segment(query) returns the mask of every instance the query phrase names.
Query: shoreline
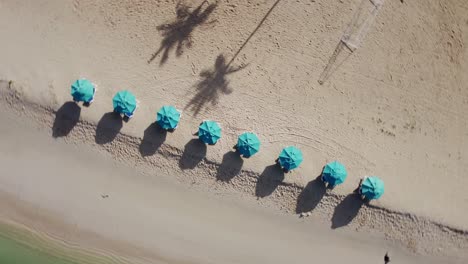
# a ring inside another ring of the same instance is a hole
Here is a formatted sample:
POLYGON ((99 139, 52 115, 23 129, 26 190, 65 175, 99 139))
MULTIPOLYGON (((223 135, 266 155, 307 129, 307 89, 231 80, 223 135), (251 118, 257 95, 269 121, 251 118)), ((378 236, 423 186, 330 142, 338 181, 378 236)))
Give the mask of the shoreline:
POLYGON ((0 239, 2 243, 2 253, 0 253, 0 260, 4 261, 7 259, 21 262, 26 264, 33 263, 49 263, 53 261, 58 264, 70 264, 74 263, 87 264, 95 263, 100 264, 122 263, 123 264, 138 263, 121 258, 117 258, 117 255, 102 254, 104 252, 90 251, 76 245, 71 245, 57 238, 55 239, 45 234, 38 233, 38 230, 32 230, 26 226, 20 226, 19 222, 4 221, 4 219, 0 219, 0 239))
MULTIPOLYGON (((363 205, 357 206, 352 198, 343 195, 327 192, 313 210, 309 221, 318 221, 324 224, 332 222, 333 228, 339 228, 361 232, 381 233, 389 240, 403 245, 413 253, 436 255, 462 255, 468 247, 468 231, 459 229, 408 213, 394 211, 384 208, 363 205), (341 208, 342 212, 337 212, 337 208, 341 208)), ((113 159, 150 174, 152 170, 160 170, 168 174, 177 175, 176 180, 186 185, 203 190, 208 190, 222 196, 228 194, 248 197, 254 201, 259 174, 251 171, 242 170, 227 183, 216 179, 219 174, 221 164, 204 159, 193 169, 185 170, 171 171, 184 155, 184 151, 164 144, 158 149, 156 154, 148 157, 142 157, 137 151, 143 139, 120 134, 109 144, 99 145, 94 142, 95 125, 81 119, 68 136, 58 140, 63 140, 70 144, 84 144, 93 146, 110 155, 113 159)), ((26 101, 13 90, 7 90, 1 89, 2 96, 1 100, 16 110, 16 114, 25 115, 43 129, 51 128, 54 120, 54 110, 26 101)), ((280 183, 270 196, 256 201, 258 205, 275 208, 287 214, 296 214, 297 200, 305 188, 294 184, 280 183)), ((222 173, 229 173, 230 168, 222 168, 222 173)), ((308 217, 303 220, 308 221, 308 217)))

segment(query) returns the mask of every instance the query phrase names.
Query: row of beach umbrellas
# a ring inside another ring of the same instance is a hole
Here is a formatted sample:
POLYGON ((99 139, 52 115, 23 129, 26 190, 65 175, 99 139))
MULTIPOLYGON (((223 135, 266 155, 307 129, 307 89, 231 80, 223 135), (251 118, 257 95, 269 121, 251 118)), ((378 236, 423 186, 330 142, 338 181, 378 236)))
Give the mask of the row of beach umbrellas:
MULTIPOLYGON (((127 90, 123 90, 116 93, 113 99, 113 104, 114 112, 124 116, 129 119, 133 116, 138 104, 135 95, 127 90)), ((94 99, 96 92, 96 85, 86 79, 80 79, 71 84, 71 94, 75 102, 82 102, 88 106, 94 99)), ((276 162, 286 173, 295 169, 303 162, 303 154, 299 148, 292 146, 288 146, 281 150, 276 162)), ((347 177, 347 172, 345 166, 336 160, 325 165, 322 172, 322 180, 330 187, 335 187, 344 182, 347 177)), ((157 113, 156 118, 156 123, 163 129, 171 132, 175 130, 179 124, 182 112, 170 105, 161 107, 157 113)), ((259 152, 261 143, 258 137, 255 133, 245 132, 238 137, 237 143, 234 147, 239 154, 245 158, 249 158, 259 152)), ((359 193, 365 198, 370 200, 380 198, 384 192, 384 184, 382 180, 374 175, 363 179, 360 184, 359 189, 359 193)), ((214 146, 221 137, 221 127, 217 122, 209 120, 204 120, 199 126, 197 134, 199 139, 206 144, 214 146)))
MULTIPOLYGON (((338 185, 343 183, 347 177, 347 171, 344 165, 336 160, 325 165, 322 172, 322 180, 329 186, 333 188, 338 185)), ((361 182, 359 188, 359 193, 365 198, 369 200, 378 199, 383 195, 384 191, 384 183, 379 177, 375 176, 364 177, 361 182)))

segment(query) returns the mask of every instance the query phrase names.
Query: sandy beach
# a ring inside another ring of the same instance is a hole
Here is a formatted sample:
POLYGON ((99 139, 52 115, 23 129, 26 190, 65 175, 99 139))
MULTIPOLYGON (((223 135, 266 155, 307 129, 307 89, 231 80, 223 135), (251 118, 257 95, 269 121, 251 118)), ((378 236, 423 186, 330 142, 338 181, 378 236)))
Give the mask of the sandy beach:
POLYGON ((0 45, 0 64, 2 124, 17 123, 17 127, 2 125, 1 176, 2 218, 20 222, 28 227, 80 245, 120 253, 120 248, 136 248, 122 254, 132 258, 146 258, 166 263, 248 263, 309 261, 312 257, 304 252, 326 252, 331 264, 350 259, 360 260, 369 253, 369 263, 381 261, 386 250, 398 253, 404 263, 429 262, 466 263, 468 244, 468 177, 468 123, 465 116, 468 111, 468 55, 465 48, 468 38, 467 4, 464 0, 386 1, 357 49, 345 59, 321 86, 318 81, 345 30, 361 4, 361 0, 345 1, 188 1, 180 3, 173 1, 7 1, 0 2, 0 33, 4 40, 0 45), (112 118, 112 96, 122 88, 134 91, 140 106, 130 122, 125 123, 112 118), (382 198, 365 206, 351 194, 361 177, 375 174, 384 180, 386 189, 382 198), (316 179, 325 163, 339 159, 350 172, 346 182, 332 191, 322 191, 316 179), (79 77, 88 78, 98 85, 96 100, 89 108, 79 107, 70 102, 70 84, 79 77), (184 111, 177 132, 163 136, 153 126, 157 109, 168 103, 184 111), (304 162, 299 169, 283 176, 272 166, 281 148, 294 144, 304 152, 304 162), (239 133, 253 130, 262 140, 261 152, 250 159, 240 159, 230 151, 239 133), (203 119, 217 120, 223 128, 222 140, 215 146, 202 147, 192 134, 203 119), (319 242, 325 238, 338 244, 342 254, 333 254, 319 242), (40 216, 25 217, 27 208, 42 208, 49 213, 40 216), (49 219, 57 225, 47 227, 42 219, 49 219), (283 249, 285 237, 293 246, 283 249), (233 248, 241 248, 245 254, 234 254, 233 248))
POLYGON ((41 233, 35 235, 46 241, 52 239, 64 241, 69 245, 87 250, 115 260, 107 263, 263 263, 306 262, 312 259, 334 263, 347 261, 363 263, 380 263, 388 250, 398 263, 451 263, 463 263, 464 259, 420 256, 409 251, 397 243, 385 239, 383 234, 358 234, 351 231, 335 232, 313 221, 304 221, 293 215, 286 215, 270 208, 261 207, 253 200, 234 195, 216 195, 206 190, 177 183, 172 176, 159 172, 148 174, 136 171, 131 167, 124 166, 86 145, 72 145, 54 141, 48 134, 25 122, 24 117, 7 114, 8 110, 3 112, 0 122, 10 124, 2 127, 0 175, 1 187, 0 191, 1 219, 20 224, 41 233))

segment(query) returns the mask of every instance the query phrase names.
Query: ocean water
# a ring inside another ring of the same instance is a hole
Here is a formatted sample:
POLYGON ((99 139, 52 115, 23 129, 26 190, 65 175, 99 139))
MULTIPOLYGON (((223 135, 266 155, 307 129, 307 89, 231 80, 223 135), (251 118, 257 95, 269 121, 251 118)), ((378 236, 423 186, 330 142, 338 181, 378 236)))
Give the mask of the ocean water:
POLYGON ((58 257, 45 251, 38 250, 18 242, 13 239, 2 236, 0 236, 0 263, 5 264, 47 264, 77 264, 79 263, 69 259, 66 259, 66 256, 58 257))
POLYGON ((9 225, 0 224, 0 264, 100 264, 123 263, 129 263, 118 259, 107 256, 93 254, 75 248, 71 248, 47 238, 43 235, 39 235, 30 231, 9 225))

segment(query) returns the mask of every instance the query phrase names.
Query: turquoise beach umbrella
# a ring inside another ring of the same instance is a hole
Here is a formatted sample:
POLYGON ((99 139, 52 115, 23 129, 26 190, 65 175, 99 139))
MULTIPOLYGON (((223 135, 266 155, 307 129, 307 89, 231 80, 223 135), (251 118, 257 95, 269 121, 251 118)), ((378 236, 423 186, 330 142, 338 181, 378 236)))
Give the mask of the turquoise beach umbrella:
POLYGON ((181 113, 173 106, 164 106, 157 112, 157 116, 156 121, 160 127, 166 130, 171 129, 175 129, 177 126, 180 120, 181 113))
POLYGON ((221 129, 217 122, 211 121, 204 121, 199 127, 198 135, 200 140, 205 143, 208 144, 215 144, 221 137, 221 129))
POLYGON ((79 79, 74 82, 71 86, 71 94, 72 96, 75 101, 90 102, 93 98, 95 92, 95 88, 94 86, 89 80, 85 79, 79 79))
POLYGON ((134 112, 136 108, 137 104, 135 96, 129 91, 125 90, 124 91, 120 91, 114 96, 113 101, 113 106, 115 111, 119 113, 127 115, 127 116, 131 116, 134 112))
POLYGON ((256 134, 247 132, 242 134, 238 137, 237 148, 238 152, 245 157, 249 157, 253 155, 259 151, 260 145, 260 141, 256 134))
POLYGON ((366 198, 370 200, 374 199, 378 199, 383 195, 384 191, 384 182, 379 178, 375 176, 370 176, 365 179, 362 183, 360 188, 361 192, 361 194, 365 196, 366 198))
POLYGON ((339 185, 340 184, 344 182, 347 176, 347 172, 345 166, 339 162, 338 161, 334 161, 325 165, 325 166, 322 173, 323 179, 326 182, 333 186, 339 185))
POLYGON ((296 168, 301 164, 303 160, 303 156, 301 151, 297 148, 293 146, 290 146, 283 149, 279 156, 279 162, 282 168, 286 169, 287 171, 292 170, 296 168))

